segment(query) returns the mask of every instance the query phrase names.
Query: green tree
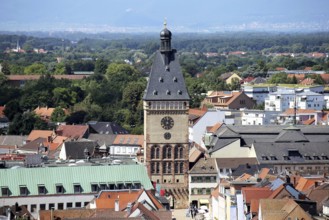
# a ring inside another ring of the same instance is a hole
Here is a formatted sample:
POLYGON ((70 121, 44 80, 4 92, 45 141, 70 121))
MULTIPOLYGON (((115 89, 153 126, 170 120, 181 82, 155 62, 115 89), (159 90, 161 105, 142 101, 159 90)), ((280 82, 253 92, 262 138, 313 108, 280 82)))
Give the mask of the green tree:
POLYGON ((14 117, 17 113, 21 113, 23 112, 19 104, 18 100, 15 99, 10 101, 6 104, 5 110, 4 108, 4 113, 9 120, 11 121, 15 118, 14 117))
POLYGON ((127 106, 131 111, 135 112, 137 108, 138 104, 142 99, 143 94, 146 87, 146 82, 142 83, 143 82, 132 82, 128 83, 126 88, 123 92, 123 96, 122 100, 125 106, 127 106))
POLYGON ((30 65, 26 67, 25 66, 24 73, 25 74, 45 74, 47 72, 46 67, 44 64, 40 63, 34 63, 30 65))
POLYGON ((108 65, 108 63, 103 59, 97 59, 95 63, 95 67, 94 72, 96 74, 103 74, 103 76, 106 72, 108 65))
POLYGON ((2 69, 1 70, 4 75, 10 75, 11 71, 10 73, 10 66, 8 62, 4 61, 3 63, 2 61, 1 67, 2 65, 2 69))
POLYGON ((53 122, 64 122, 66 118, 66 115, 64 110, 62 110, 64 109, 60 107, 56 107, 51 115, 50 121, 51 120, 53 122))

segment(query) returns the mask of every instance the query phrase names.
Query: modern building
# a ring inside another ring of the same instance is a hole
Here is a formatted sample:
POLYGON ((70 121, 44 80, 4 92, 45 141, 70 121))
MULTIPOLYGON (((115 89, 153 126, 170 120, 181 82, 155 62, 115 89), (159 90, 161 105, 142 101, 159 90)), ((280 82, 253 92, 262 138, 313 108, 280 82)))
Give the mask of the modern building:
MULTIPOLYGON (((153 182, 155 182, 163 188, 182 188, 187 189, 188 183, 188 172, 189 167, 188 154, 189 147, 188 132, 188 114, 190 97, 187 91, 176 52, 171 46, 171 41, 172 33, 165 27, 160 34, 161 41, 160 50, 156 52, 154 60, 149 77, 147 88, 143 97, 144 113, 144 148, 145 161, 149 176, 153 182)), ((176 201, 176 207, 179 206, 181 201, 176 201)), ((186 207, 185 203, 182 207, 186 207)))
POLYGON ((131 165, 81 166, 77 164, 73 167, 65 166, 61 166, 59 164, 41 168, 0 169, 0 186, 1 190, 0 199, 1 206, 12 206, 17 202, 21 205, 25 205, 32 214, 36 214, 40 210, 46 210, 57 209, 61 210, 65 209, 83 207, 87 205, 95 196, 100 190, 136 189, 143 187, 146 190, 154 189, 143 165, 131 165))
POLYGON ((244 125, 264 125, 275 124, 277 119, 278 113, 278 112, 273 111, 255 110, 249 110, 245 109, 247 110, 241 110, 241 124, 244 125))

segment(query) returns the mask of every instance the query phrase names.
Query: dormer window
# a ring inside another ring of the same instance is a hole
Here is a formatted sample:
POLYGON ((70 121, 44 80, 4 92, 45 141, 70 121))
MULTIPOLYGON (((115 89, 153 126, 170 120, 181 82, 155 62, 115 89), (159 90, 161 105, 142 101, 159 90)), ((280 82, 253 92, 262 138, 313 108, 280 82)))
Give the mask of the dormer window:
POLYGON ((82 188, 80 184, 79 183, 75 183, 74 186, 74 193, 81 193, 82 192, 82 188))
POLYGON ((59 194, 63 194, 64 192, 64 188, 62 184, 56 184, 56 193, 59 194))
POLYGON ((321 157, 322 160, 328 160, 328 157, 326 155, 322 154, 321 157))
POLYGON ((262 155, 262 160, 268 160, 268 157, 264 155, 262 155))
POLYGON ((20 190, 20 195, 23 196, 27 196, 28 194, 28 190, 26 186, 25 185, 23 186, 19 186, 20 190))
POLYGON ((166 92, 167 95, 170 95, 171 93, 168 89, 166 92))
POLYGON ((316 155, 313 155, 313 159, 316 160, 320 160, 320 157, 316 155))
POLYGON ((309 154, 304 154, 304 159, 307 160, 311 160, 311 156, 307 155, 309 154))
POLYGON ((7 187, 1 187, 1 196, 4 197, 8 197, 10 194, 9 188, 7 187))
POLYGON ((173 82, 177 82, 177 77, 173 77, 173 82))
POLYGON ((163 82, 163 78, 161 77, 159 77, 159 82, 163 82))
POLYGON ((45 195, 46 193, 46 189, 44 185, 38 185, 38 194, 41 195, 45 195))
POLYGON ((154 90, 153 93, 153 95, 158 95, 158 91, 156 90, 154 90))
POLYGON ((270 160, 277 160, 276 156, 272 155, 270 155, 270 160))
POLYGON ((283 159, 286 160, 290 160, 289 156, 287 155, 283 155, 283 159))
POLYGON ((180 90, 178 90, 177 93, 178 95, 182 95, 182 91, 180 90))

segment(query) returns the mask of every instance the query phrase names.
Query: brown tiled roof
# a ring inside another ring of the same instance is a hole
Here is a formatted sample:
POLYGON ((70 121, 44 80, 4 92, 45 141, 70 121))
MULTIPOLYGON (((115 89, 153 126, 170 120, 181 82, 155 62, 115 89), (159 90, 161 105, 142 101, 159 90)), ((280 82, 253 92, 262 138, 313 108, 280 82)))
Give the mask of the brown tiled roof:
POLYGON ((208 128, 207 126, 207 131, 210 133, 214 133, 225 123, 216 123, 216 124, 210 127, 209 126, 209 131, 208 128))
POLYGON ((327 73, 323 74, 320 74, 320 77, 327 83, 329 83, 329 74, 327 73))
POLYGON ((113 144, 122 145, 120 144, 127 145, 138 145, 142 147, 144 143, 144 135, 138 135, 122 134, 118 134, 115 139, 113 143, 113 144))
POLYGON ((122 210, 126 208, 128 203, 132 203, 135 202, 143 191, 142 190, 136 191, 137 190, 133 190, 131 191, 102 191, 99 196, 98 198, 95 198, 96 208, 99 209, 114 209, 115 207, 115 202, 119 197, 119 209, 122 210))
POLYGON ((86 209, 80 208, 82 209, 77 209, 59 210, 52 210, 54 211, 48 210, 40 210, 39 213, 40 220, 47 220, 51 219, 52 216, 53 218, 54 219, 58 218, 62 219, 66 219, 83 218, 88 218, 94 214, 95 210, 93 209, 86 209))
POLYGON ((189 109, 189 115, 195 115, 200 117, 204 115, 207 111, 207 109, 199 109, 193 108, 195 109, 189 109))
POLYGON ((305 121, 303 121, 303 124, 306 125, 310 125, 314 124, 315 120, 315 118, 310 118, 312 119, 309 119, 305 121))
POLYGON ((313 85, 314 83, 314 79, 308 78, 305 79, 299 83, 302 85, 313 85))
MULTIPOLYGON (((56 108, 42 107, 37 107, 34 111, 36 114, 42 117, 46 117, 50 118, 52 114, 55 109, 56 108)), ((63 108, 65 114, 68 114, 68 111, 67 110, 63 108)))
POLYGON ((197 161, 197 159, 201 156, 203 152, 199 150, 196 146, 195 146, 191 148, 189 155, 189 162, 193 162, 192 163, 197 161))
POLYGON ((327 183, 325 183, 314 189, 310 190, 311 191, 307 193, 307 196, 310 200, 318 202, 317 203, 317 208, 318 212, 322 212, 323 205, 327 200, 328 202, 329 196, 329 184, 327 183))
POLYGON ((237 181, 245 181, 252 177, 252 175, 245 173, 243 174, 234 180, 237 181))
POLYGON ((218 167, 223 168, 236 168, 240 165, 245 164, 258 164, 258 162, 256 158, 216 158, 218 167))
POLYGON ((262 168, 258 176, 258 177, 262 179, 266 178, 266 177, 270 170, 269 168, 262 168))
POLYGON ((153 203, 157 209, 161 209, 165 208, 163 206, 151 191, 149 190, 150 191, 145 191, 153 203))
POLYGON ((83 137, 88 131, 88 125, 61 125, 57 128, 56 133, 56 134, 60 136, 64 136, 70 138, 79 139, 83 137))
MULTIPOLYGON (((317 111, 313 109, 297 109, 296 113, 299 114, 303 114, 314 113, 317 111)), ((294 109, 292 108, 287 109, 284 113, 283 111, 283 114, 288 115, 294 115, 294 109)))
POLYGON ((272 193, 271 189, 267 187, 257 188, 259 187, 244 187, 242 188, 242 192, 244 199, 245 203, 250 204, 252 199, 256 199, 257 200, 265 198, 268 198, 272 193))
POLYGON ((29 135, 27 139, 27 141, 32 141, 38 138, 43 138, 48 139, 48 137, 51 137, 53 133, 53 131, 49 130, 32 130, 29 135))
POLYGON ((305 191, 307 190, 315 184, 316 180, 311 179, 307 179, 303 177, 301 177, 298 179, 298 183, 295 187, 295 189, 299 190, 300 191, 305 191))
POLYGON ((66 139, 67 141, 68 137, 62 136, 56 136, 53 140, 54 143, 63 143, 66 139))

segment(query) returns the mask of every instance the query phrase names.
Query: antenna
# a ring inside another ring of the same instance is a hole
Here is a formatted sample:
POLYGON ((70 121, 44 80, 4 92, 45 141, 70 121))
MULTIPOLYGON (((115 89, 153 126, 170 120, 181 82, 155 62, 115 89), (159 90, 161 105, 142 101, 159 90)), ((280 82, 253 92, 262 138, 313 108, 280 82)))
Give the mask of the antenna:
POLYGON ((294 89, 294 110, 293 123, 294 127, 296 124, 296 120, 297 110, 296 95, 296 89, 294 89))

